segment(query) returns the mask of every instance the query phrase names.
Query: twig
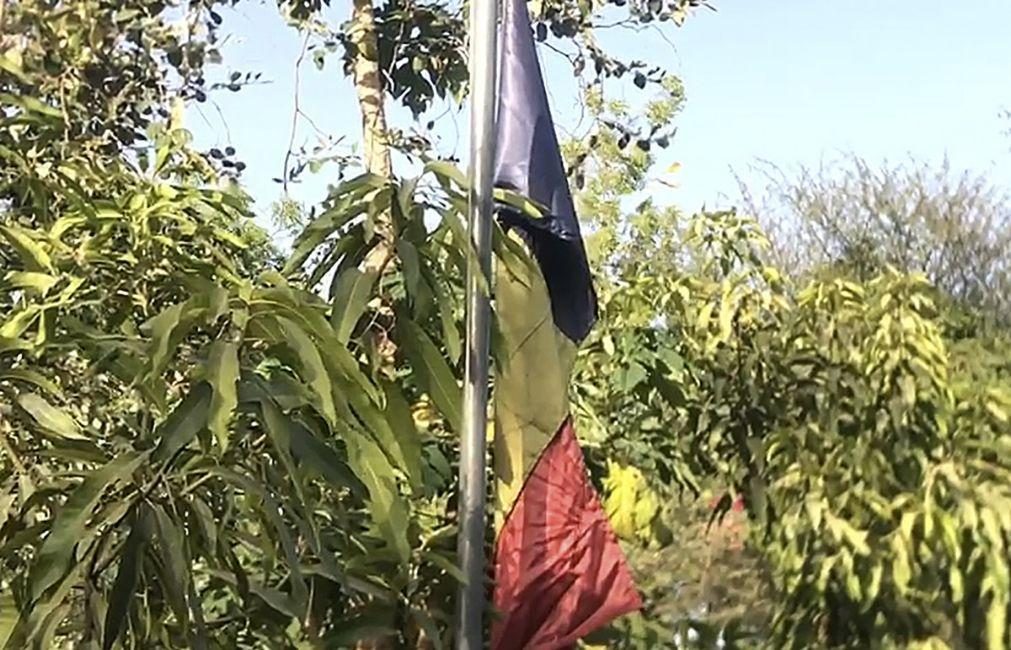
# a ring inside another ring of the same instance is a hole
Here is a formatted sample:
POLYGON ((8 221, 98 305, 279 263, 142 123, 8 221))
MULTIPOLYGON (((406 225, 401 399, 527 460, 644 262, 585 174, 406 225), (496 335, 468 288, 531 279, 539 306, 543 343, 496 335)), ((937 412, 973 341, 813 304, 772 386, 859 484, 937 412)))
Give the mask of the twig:
POLYGON ((282 179, 282 186, 286 194, 288 190, 288 177, 290 160, 293 154, 294 142, 296 137, 299 118, 301 114, 300 101, 300 74, 301 68, 308 46, 310 34, 306 32, 301 51, 295 63, 294 86, 294 109, 292 119, 291 130, 288 147, 284 160, 282 179))

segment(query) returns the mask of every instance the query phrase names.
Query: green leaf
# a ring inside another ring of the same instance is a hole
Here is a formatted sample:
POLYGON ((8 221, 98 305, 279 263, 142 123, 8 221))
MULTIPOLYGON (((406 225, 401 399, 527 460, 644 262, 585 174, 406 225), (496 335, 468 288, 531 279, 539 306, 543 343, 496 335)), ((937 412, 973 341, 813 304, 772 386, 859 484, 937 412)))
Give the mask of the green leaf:
POLYGON ((408 294, 413 299, 418 293, 418 288, 421 281, 421 275, 420 262, 417 247, 409 241, 401 239, 397 241, 396 247, 397 253, 401 262, 405 285, 408 294))
POLYGON ((467 584, 467 577, 463 572, 461 568, 440 553, 433 551, 426 551, 422 556, 440 568, 455 580, 462 584, 467 584))
POLYGON ((20 619, 20 615, 13 596, 8 589, 4 593, 0 593, 0 649, 5 648, 12 634, 20 619))
POLYGON ((156 565, 160 568, 161 584, 167 595, 169 603, 178 621, 186 627, 189 622, 189 612, 187 604, 187 595, 190 578, 190 565, 186 555, 186 543, 179 528, 161 505, 151 503, 150 508, 154 516, 154 535, 159 551, 154 558, 156 565))
POLYGON ((59 283, 60 279, 58 277, 45 273, 26 271, 9 271, 4 278, 4 284, 13 289, 31 289, 44 296, 54 286, 59 283))
POLYGON ((70 567, 76 545, 83 535, 87 521, 106 490, 115 484, 126 480, 148 457, 147 453, 128 452, 121 455, 87 476, 81 484, 71 492, 67 500, 54 517, 49 535, 42 544, 29 575, 29 594, 33 602, 37 601, 46 591, 60 580, 70 567))
POLYGON ((109 599, 109 606, 106 614, 104 626, 103 650, 110 650, 125 628, 130 604, 134 597, 140 577, 145 549, 150 535, 150 512, 145 506, 140 506, 130 532, 122 550, 116 576, 109 599))
POLYGON ((295 424, 281 412, 277 405, 267 395, 263 395, 260 400, 261 412, 264 424, 283 465, 291 480, 298 485, 298 477, 295 471, 295 465, 291 453, 292 430, 295 424))
POLYGON ((300 269, 306 260, 321 243, 347 223, 364 212, 368 206, 367 202, 363 200, 351 204, 349 200, 338 202, 336 206, 324 212, 306 227, 295 240, 292 252, 282 270, 282 274, 289 275, 300 269))
POLYGON ((209 550, 212 554, 216 552, 219 536, 217 526, 217 519, 211 509, 204 500, 195 495, 190 497, 189 504, 191 510, 197 522, 201 534, 203 538, 205 548, 209 550))
MULTIPOLYGON (((51 623, 54 614, 66 607, 65 601, 73 588, 79 585, 86 565, 82 562, 76 565, 50 592, 48 597, 32 603, 30 608, 24 614, 15 627, 8 642, 8 650, 20 650, 32 646, 39 636, 45 634, 47 629, 47 623, 51 623)), ((33 647, 46 647, 36 642, 33 647)))
POLYGON ((50 434, 69 440, 88 440, 81 432, 79 426, 71 416, 53 406, 42 397, 34 393, 24 393, 18 397, 18 405, 31 416, 34 421, 43 429, 50 434))
POLYGON ((433 650, 441 650, 445 647, 440 630, 435 620, 429 612, 425 610, 411 607, 410 612, 410 616, 424 633, 427 641, 431 643, 433 650))
POLYGON ((338 340, 341 344, 346 344, 363 313, 370 298, 379 273, 372 270, 363 272, 353 267, 344 270, 336 280, 333 301, 332 323, 338 340))
POLYGON ((517 210, 524 216, 534 219, 543 219, 545 214, 551 211, 545 206, 541 205, 521 194, 500 188, 495 188, 493 194, 495 201, 504 204, 517 210))
POLYGON ((402 315, 398 320, 398 326, 403 332, 400 342, 410 360, 412 368, 417 374, 419 382, 430 396, 452 430, 459 432, 462 414, 461 409, 461 390, 448 364, 434 343, 419 325, 402 315))
POLYGON ((302 378, 312 391, 315 398, 316 406, 324 418, 333 427, 337 420, 336 408, 334 403, 332 383, 321 356, 319 350, 308 334, 296 322, 284 317, 278 317, 278 321, 285 336, 285 345, 295 353, 299 362, 302 378))
MULTIPOLYGON (((341 270, 350 266, 356 266, 361 260, 369 249, 363 239, 363 227, 359 223, 344 233, 334 242, 325 255, 313 268, 306 281, 305 286, 313 288, 337 265, 338 271, 333 279, 335 280, 341 270)), ((333 281, 331 281, 331 290, 333 287, 333 281)))
MULTIPOLYGON (((301 616, 292 602, 286 595, 279 591, 256 582, 251 581, 248 585, 249 593, 254 595, 267 605, 279 613, 292 619, 299 620, 301 616)), ((237 581, 234 576, 222 571, 212 570, 208 572, 215 577, 233 586, 237 586, 237 581)))
POLYGON ((35 648, 51 648, 55 645, 53 642, 58 627, 64 622, 72 607, 72 603, 66 602, 59 606, 43 620, 42 624, 36 637, 35 648))
POLYGON ((20 382, 38 387, 56 397, 62 397, 63 393, 57 385, 39 373, 35 371, 25 368, 20 368, 0 372, 0 381, 13 381, 20 382))
POLYGON ((422 453, 421 440, 414 421, 410 408, 399 387, 391 382, 384 382, 382 385, 386 398, 385 418, 392 430, 396 446, 396 452, 394 457, 404 471, 413 489, 420 490, 422 486, 422 453))
MULTIPOLYGON (((304 611, 308 601, 308 589, 300 568, 301 566, 289 526, 282 517, 282 506, 261 484, 247 476, 222 467, 210 468, 210 473, 218 476, 243 490, 248 494, 262 500, 262 507, 258 507, 258 515, 269 523, 282 549, 290 576, 292 597, 297 608, 304 611)), ((252 582, 249 587, 252 591, 252 582)))
POLYGON ((385 540, 396 553, 402 564, 406 565, 410 557, 410 547, 407 539, 408 513, 407 505, 400 495, 393 470, 382 451, 372 440, 349 431, 345 438, 348 448, 350 462, 352 469, 365 485, 369 493, 370 516, 385 540))
POLYGON ((207 424, 212 392, 208 384, 201 382, 192 387, 189 393, 156 429, 154 435, 159 441, 153 455, 155 461, 165 461, 172 457, 181 449, 190 443, 207 424))
POLYGON ((4 322, 0 326, 0 351, 17 350, 23 349, 27 350, 33 347, 29 341, 18 340, 39 317, 43 310, 39 305, 30 304, 23 309, 16 311, 4 322))
POLYGON ((892 548, 895 556, 892 563, 892 577, 899 594, 903 595, 907 593, 912 575, 912 569, 907 549, 904 543, 898 537, 894 537, 892 541, 892 548))
MULTIPOLYGON (((0 70, 3 70, 15 77, 24 84, 31 86, 32 82, 25 74, 22 67, 19 62, 20 57, 16 58, 6 53, 0 54, 0 70)), ((1 649, 4 644, 0 644, 1 649)))
POLYGON ((466 189, 470 186, 465 173, 451 163, 444 161, 431 161, 426 164, 424 169, 426 173, 431 172, 441 179, 452 181, 461 189, 466 189))
POLYGON ((30 236, 29 231, 14 225, 0 226, 0 233, 10 244, 21 259, 26 268, 31 271, 55 273, 55 269, 51 258, 44 248, 30 236))
POLYGON ((454 363, 458 362, 462 351, 462 343, 457 320, 455 316, 453 303, 448 292, 444 290, 437 278, 428 283, 436 296, 441 326, 443 334, 443 341, 450 359, 454 363))
POLYGON ((365 489, 349 467, 333 449, 325 442, 317 437, 303 425, 298 422, 293 422, 290 430, 291 442, 291 451, 295 458, 314 472, 336 487, 350 487, 354 495, 361 495, 365 489))
POLYGON ((56 108, 44 103, 37 98, 29 96, 15 95, 8 93, 0 93, 0 103, 6 103, 15 105, 20 107, 27 111, 37 113, 47 117, 62 118, 63 114, 56 108))
POLYGON ((142 326, 142 330, 150 334, 152 340, 148 354, 149 362, 149 378, 160 376, 178 345, 201 312, 192 299, 171 306, 165 309, 142 326))
POLYGON ((209 408, 208 423, 210 430, 214 434, 222 454, 228 449, 229 426, 238 402, 237 390, 236 386, 239 378, 238 344, 231 341, 216 340, 212 343, 209 355, 207 379, 213 390, 209 408))
POLYGON ((648 377, 647 373, 643 366, 633 361, 625 370, 623 374, 623 390, 628 391, 632 390, 648 377))

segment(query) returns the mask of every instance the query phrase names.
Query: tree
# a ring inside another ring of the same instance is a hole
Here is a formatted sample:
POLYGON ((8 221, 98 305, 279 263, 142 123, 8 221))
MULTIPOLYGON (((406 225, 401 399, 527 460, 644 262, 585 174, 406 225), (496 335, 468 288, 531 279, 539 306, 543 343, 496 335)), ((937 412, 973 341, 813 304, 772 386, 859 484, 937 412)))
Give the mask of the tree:
POLYGON ((865 281, 890 266, 906 272, 922 273, 949 298, 1006 322, 1009 313, 1007 299, 1011 285, 1011 209, 1005 192, 980 174, 953 172, 947 162, 937 168, 918 163, 877 167, 854 155, 839 162, 815 168, 801 166, 794 174, 765 163, 758 168, 768 187, 757 189, 741 186, 748 207, 777 237, 779 253, 784 256, 784 266, 805 274, 832 264, 865 281))
MULTIPOLYGON (((10 647, 46 646, 54 638, 110 648, 120 636, 146 646, 338 644, 378 629, 394 629, 409 637, 423 626, 439 636, 424 598, 451 588, 444 509, 409 509, 406 495, 432 489, 445 479, 422 460, 422 442, 400 387, 372 374, 358 347, 347 347, 367 295, 354 294, 331 324, 329 303, 292 285, 271 268, 264 236, 250 225, 247 202, 228 181, 227 157, 191 151, 186 133, 143 106, 163 107, 191 86, 167 90, 177 44, 170 35, 138 54, 120 41, 171 34, 167 7, 81 2, 69 10, 22 2, 4 18, 28 35, 3 51, 2 246, 5 273, 0 291, 0 409, 3 565, 2 639, 10 647), (76 37, 87 33, 113 40, 99 51, 110 58, 99 71, 114 93, 97 96, 88 64, 92 45, 76 37)), ((375 194, 411 201, 411 194, 371 176, 336 190, 327 219, 365 212, 375 194)), ((196 6, 192 17, 218 22, 210 7, 196 6)), ((203 52, 201 43, 181 50, 203 52)))
MULTIPOLYGON (((382 168, 338 185, 316 210, 281 269, 264 235, 250 224, 249 204, 236 185, 243 167, 231 151, 194 152, 174 115, 184 101, 204 101, 210 91, 238 91, 247 79, 233 77, 221 87, 205 82, 204 69, 216 62, 217 3, 189 3, 180 14, 162 3, 81 1, 54 6, 43 1, 4 5, 5 36, 0 63, 4 128, 0 137, 3 284, 0 288, 0 435, 2 635, 9 647, 45 646, 52 640, 111 648, 120 639, 139 645, 187 646, 334 647, 384 635, 406 643, 443 641, 455 576, 452 558, 453 437, 458 408, 460 283, 469 253, 460 219, 465 195, 458 171, 434 162, 423 179, 398 180, 382 168), (360 263, 384 245, 382 272, 371 275, 360 263), (396 344, 392 358, 385 354, 377 332, 396 344), (376 227, 380 216, 388 216, 388 232, 376 227), (432 231, 424 223, 432 216, 442 224, 432 231)), ((390 3, 373 10, 382 91, 422 114, 436 96, 463 92, 462 23, 449 5, 390 3), (416 50, 388 47, 409 23, 427 27, 416 50)), ((559 2, 544 8, 544 28, 589 54, 600 79, 634 73, 636 86, 649 82, 640 65, 615 62, 587 40, 595 7, 559 2)), ((354 71, 370 46, 312 23, 323 50, 342 46, 354 71)), ((319 3, 294 3, 285 8, 308 26, 319 3)), ((637 21, 666 11, 661 3, 629 7, 637 21)), ((496 249, 506 264, 517 259, 497 236, 496 249)), ((388 124, 383 144, 401 142, 388 124)))

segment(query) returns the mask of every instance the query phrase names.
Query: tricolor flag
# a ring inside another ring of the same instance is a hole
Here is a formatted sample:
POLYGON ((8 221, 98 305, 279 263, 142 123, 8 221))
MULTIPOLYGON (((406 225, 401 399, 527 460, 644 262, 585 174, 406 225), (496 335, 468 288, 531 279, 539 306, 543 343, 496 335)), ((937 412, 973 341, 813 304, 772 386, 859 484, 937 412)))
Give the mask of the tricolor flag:
POLYGON ((495 185, 526 195, 550 211, 543 219, 533 219, 506 208, 499 211, 499 221, 526 244, 537 264, 498 266, 496 277, 496 307, 507 356, 495 383, 495 469, 499 521, 494 560, 495 584, 493 602, 499 616, 492 628, 492 650, 565 648, 617 617, 642 607, 624 556, 589 478, 572 424, 568 400, 569 381, 576 350, 596 319, 596 298, 544 88, 525 0, 505 0, 501 44, 502 55, 495 172, 495 185))

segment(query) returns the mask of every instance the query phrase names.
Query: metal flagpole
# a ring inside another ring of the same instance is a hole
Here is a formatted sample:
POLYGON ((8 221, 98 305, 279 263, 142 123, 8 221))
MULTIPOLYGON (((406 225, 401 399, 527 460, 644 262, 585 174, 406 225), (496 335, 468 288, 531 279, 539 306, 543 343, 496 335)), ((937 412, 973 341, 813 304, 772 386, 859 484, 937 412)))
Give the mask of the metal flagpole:
MULTIPOLYGON (((477 269, 467 265, 466 347, 459 480, 459 514, 458 552, 461 569, 467 581, 459 587, 456 626, 456 647, 460 650, 481 650, 483 646, 483 617, 485 606, 485 559, 484 555, 488 384, 489 360, 489 302, 481 288, 477 269)), ((490 277, 490 247, 492 223, 492 179, 495 150, 495 102, 497 59, 497 17, 499 0, 470 0, 470 74, 471 94, 469 194, 469 235, 474 243, 479 264, 486 277, 490 277)))

